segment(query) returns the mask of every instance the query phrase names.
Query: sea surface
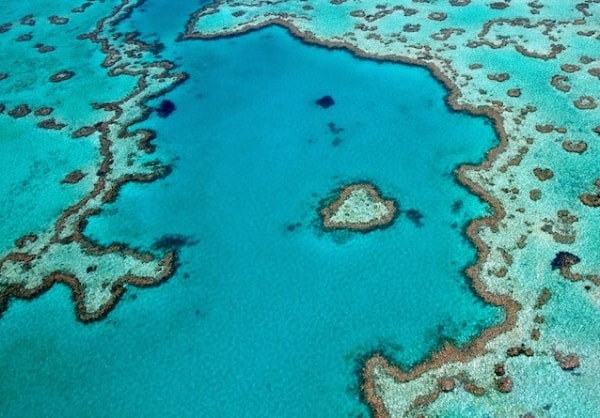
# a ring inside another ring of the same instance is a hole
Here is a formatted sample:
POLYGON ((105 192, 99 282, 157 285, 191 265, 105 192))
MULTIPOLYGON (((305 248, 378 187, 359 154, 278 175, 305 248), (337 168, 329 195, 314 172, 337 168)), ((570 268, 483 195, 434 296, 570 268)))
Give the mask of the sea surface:
MULTIPOLYGON (((502 311, 485 304, 475 296, 463 272, 475 259, 475 248, 463 233, 472 219, 489 214, 490 208, 458 183, 453 172, 461 163, 478 163, 498 141, 488 119, 450 111, 443 100, 448 92, 423 68, 358 59, 347 52, 305 45, 281 28, 267 28, 240 36, 207 41, 176 41, 194 7, 174 6, 167 0, 148 0, 116 29, 141 32, 141 39, 164 43, 161 58, 174 62, 190 79, 150 104, 158 107, 163 99, 173 101, 177 109, 165 118, 155 112, 138 126, 156 131, 156 156, 173 166, 169 177, 150 183, 129 183, 122 188, 118 199, 90 220, 84 234, 100 244, 122 242, 139 249, 159 252, 171 244, 180 248, 176 275, 157 288, 139 290, 132 287, 105 320, 85 325, 75 319, 69 288, 60 284, 32 301, 13 300, 0 321, 0 415, 15 417, 59 416, 64 417, 198 416, 247 417, 367 416, 368 412, 360 397, 360 368, 365 357, 379 350, 406 368, 426 358, 446 341, 465 345, 483 329, 503 320, 502 311), (401 213, 391 227, 367 233, 322 231, 318 211, 321 200, 333 197, 342 185, 365 180, 378 186, 384 196, 397 199, 401 213), (336 103, 326 110, 314 102, 328 94, 336 103)), ((56 142, 53 149, 69 165, 96 158, 89 143, 78 149, 56 142)), ((43 164, 44 156, 31 151, 19 164, 43 164)), ((40 223, 48 222, 55 210, 41 215, 40 223)), ((10 138, 2 138, 2 151, 11 146, 10 138)), ((35 222, 37 213, 31 212, 27 222, 35 222)))

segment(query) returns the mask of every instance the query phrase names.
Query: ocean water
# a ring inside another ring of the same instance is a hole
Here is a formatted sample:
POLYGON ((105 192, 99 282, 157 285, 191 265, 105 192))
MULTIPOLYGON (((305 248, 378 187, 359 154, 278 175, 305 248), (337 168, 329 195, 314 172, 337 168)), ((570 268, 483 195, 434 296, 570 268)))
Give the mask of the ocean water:
POLYGON ((13 301, 0 322, 0 334, 8 336, 0 346, 0 409, 9 416, 287 416, 357 416, 368 412, 359 395, 359 361, 374 350, 381 350, 405 368, 426 357, 446 339, 463 345, 485 328, 502 320, 502 312, 476 299, 461 271, 475 259, 475 249, 462 233, 470 220, 488 213, 488 208, 456 182, 452 172, 462 162, 478 163, 497 140, 487 120, 449 111, 444 102, 445 90, 423 69, 356 59, 351 54, 304 45, 280 28, 269 28, 238 37, 209 41, 175 42, 177 31, 183 28, 187 12, 168 9, 166 0, 150 0, 119 28, 139 30, 145 39, 159 39, 166 47, 162 55, 191 76, 188 81, 152 104, 157 105, 165 98, 174 102, 177 110, 165 119, 154 114, 138 126, 157 131, 157 156, 171 163, 174 171, 165 179, 148 184, 127 184, 117 200, 91 221, 84 233, 100 243, 125 242, 142 249, 156 248, 165 237, 176 237, 181 246, 177 275, 156 289, 130 290, 107 319, 86 326, 76 322, 68 288, 60 285, 33 301, 13 301), (397 198, 402 213, 391 227, 367 234, 345 232, 325 233, 319 228, 318 204, 343 184, 364 180, 375 183, 386 196, 397 198), (322 95, 331 95, 337 103, 327 110, 314 104, 322 95), (422 214, 421 225, 407 216, 409 208, 422 214))

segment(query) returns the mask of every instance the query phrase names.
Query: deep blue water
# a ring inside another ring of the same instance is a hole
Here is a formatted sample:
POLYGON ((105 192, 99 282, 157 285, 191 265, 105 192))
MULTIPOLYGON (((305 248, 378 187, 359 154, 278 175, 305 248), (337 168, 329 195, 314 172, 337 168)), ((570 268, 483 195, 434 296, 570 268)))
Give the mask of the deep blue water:
POLYGON ((258 417, 355 416, 367 410, 359 401, 357 368, 360 358, 372 350, 382 350, 406 367, 426 357, 446 337, 462 344, 502 317, 499 311, 483 304, 470 290, 461 270, 474 260, 474 248, 461 234, 468 221, 487 212, 486 206, 456 183, 451 171, 461 162, 479 162, 496 140, 491 126, 482 119, 449 111, 443 103, 445 91, 424 69, 359 60, 347 53, 303 45, 282 29, 270 28, 235 38, 174 43, 175 35, 185 22, 185 12, 175 11, 165 19, 164 0, 151 0, 124 25, 165 42, 164 58, 174 60, 191 78, 166 96, 177 108, 167 119, 154 115, 140 126, 157 130, 157 154, 175 168, 168 178, 151 184, 128 184, 117 201, 89 223, 86 233, 99 242, 123 241, 147 250, 168 233, 186 237, 176 276, 158 289, 131 290, 106 320, 86 326, 76 323, 67 289, 59 286, 34 302, 15 302, 0 322, 0 333, 14 335, 0 354, 2 409, 12 416, 40 416, 32 411, 45 410, 48 416, 245 416, 258 417), (402 214, 391 228, 370 233, 323 233, 318 226, 317 203, 342 184, 367 179, 399 201, 401 210, 415 209, 424 215, 421 227, 402 214), (326 93, 334 98, 336 105, 324 110, 313 102, 326 93))

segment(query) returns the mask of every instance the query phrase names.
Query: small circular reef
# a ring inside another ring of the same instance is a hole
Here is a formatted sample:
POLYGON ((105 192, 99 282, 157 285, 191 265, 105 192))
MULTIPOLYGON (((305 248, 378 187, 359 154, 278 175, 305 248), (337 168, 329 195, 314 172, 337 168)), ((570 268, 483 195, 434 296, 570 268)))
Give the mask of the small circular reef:
POLYGON ((392 224, 398 212, 397 203, 394 199, 384 199, 377 188, 373 184, 362 182, 342 186, 339 196, 332 202, 320 210, 323 228, 327 230, 346 229, 355 231, 368 232, 375 229, 388 227, 392 224))

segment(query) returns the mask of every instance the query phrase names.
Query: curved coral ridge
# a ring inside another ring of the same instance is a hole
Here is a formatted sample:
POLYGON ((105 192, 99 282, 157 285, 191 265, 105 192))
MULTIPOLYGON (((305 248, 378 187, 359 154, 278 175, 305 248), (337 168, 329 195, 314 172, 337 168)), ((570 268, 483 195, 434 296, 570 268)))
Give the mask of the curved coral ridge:
MULTIPOLYGON (((173 66, 168 62, 158 61, 152 53, 151 46, 136 40, 135 34, 109 34, 112 27, 127 16, 141 1, 122 0, 108 15, 97 22, 92 32, 76 36, 82 42, 95 42, 107 56, 101 65, 111 78, 107 82, 124 78, 134 87, 121 100, 107 103, 93 103, 95 119, 84 121, 92 124, 81 126, 81 119, 75 119, 61 127, 69 131, 74 138, 93 136, 98 142, 99 164, 89 170, 95 178, 91 188, 83 198, 66 209, 52 227, 42 232, 29 234, 16 240, 14 248, 0 258, 0 311, 6 309, 10 297, 31 298, 46 290, 56 282, 66 283, 72 288, 76 301, 77 317, 83 321, 95 320, 104 316, 111 310, 129 285, 144 286, 157 285, 172 275, 175 264, 175 252, 169 252, 158 258, 155 254, 139 252, 119 243, 103 247, 89 241, 82 233, 88 217, 99 212, 105 204, 115 199, 121 185, 131 181, 151 181, 166 174, 168 168, 150 157, 154 149, 150 142, 154 134, 146 130, 128 131, 131 125, 146 118, 150 111, 143 103, 166 92, 185 79, 185 74, 170 72, 173 66)), ((70 12, 75 16, 96 5, 90 2, 70 12)), ((51 19, 51 23, 63 25, 69 30, 69 18, 51 19)), ((35 28, 35 19, 29 15, 20 22, 35 28)), ((28 77, 28 73, 16 73, 9 77, 28 77)), ((72 80, 63 77, 65 85, 72 80)), ((77 99, 77 95, 72 95, 71 99, 77 99)), ((81 103, 78 108, 89 104, 81 103)))
POLYGON ((321 215, 323 219, 323 226, 327 229, 347 229, 364 231, 389 225, 394 218, 396 211, 396 203, 392 200, 385 200, 381 198, 378 191, 373 185, 365 183, 361 183, 342 187, 342 191, 337 199, 328 206, 321 210, 321 215))
POLYGON ((593 0, 574 2, 473 2, 469 0, 389 2, 343 0, 327 2, 304 0, 253 2, 222 0, 202 8, 190 17, 183 39, 229 36, 275 24, 286 28, 301 40, 331 48, 345 48, 362 57, 425 66, 451 91, 446 101, 453 108, 492 118, 501 141, 480 166, 463 165, 455 172, 461 182, 491 205, 492 216, 472 222, 466 232, 478 249, 478 263, 467 271, 474 290, 487 302, 506 308, 505 323, 486 330, 467 347, 457 348, 448 344, 428 360, 405 372, 378 354, 372 355, 363 368, 363 393, 375 416, 532 416, 547 416, 550 406, 554 414, 565 416, 585 416, 600 408, 593 371, 600 367, 597 342, 591 335, 598 335, 600 297, 592 288, 599 267, 594 251, 600 235, 595 198, 599 193, 594 183, 600 176, 596 165, 600 127, 594 105, 599 102, 600 64, 598 53, 600 2, 593 0), (566 288, 558 270, 552 270, 553 258, 566 247, 585 258, 568 275, 582 279, 566 288), (567 371, 566 362, 584 371, 576 374, 567 371), (568 401, 576 397, 587 401, 578 403, 568 401), (578 393, 564 397, 565 389, 578 393), (587 318, 573 325, 574 318, 587 318))

